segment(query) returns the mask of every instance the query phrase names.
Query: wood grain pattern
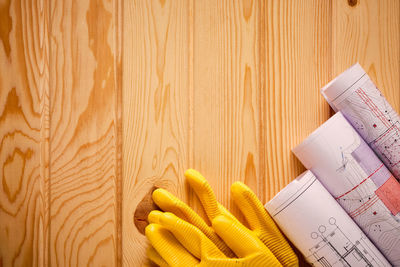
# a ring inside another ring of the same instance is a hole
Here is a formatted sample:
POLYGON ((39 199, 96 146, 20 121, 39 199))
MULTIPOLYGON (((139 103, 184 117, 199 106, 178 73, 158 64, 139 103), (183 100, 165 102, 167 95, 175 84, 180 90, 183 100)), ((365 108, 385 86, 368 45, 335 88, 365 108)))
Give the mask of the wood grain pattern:
POLYGON ((291 152, 291 149, 303 140, 316 128, 329 117, 329 107, 319 92, 320 88, 332 78, 331 71, 332 52, 331 39, 331 1, 315 1, 267 1, 265 19, 266 44, 265 49, 265 83, 261 89, 263 102, 261 124, 260 128, 263 133, 263 145, 265 178, 268 182, 263 196, 265 201, 269 200, 287 184, 305 169, 291 152))
POLYGON ((191 24, 189 15, 191 11, 190 1, 125 1, 124 6, 123 25, 124 23, 123 40, 123 111, 123 221, 122 225, 123 235, 123 263, 128 266, 139 266, 144 263, 147 241, 134 225, 134 213, 138 205, 154 186, 167 188, 185 199, 185 193, 182 189, 183 181, 183 172, 189 165, 190 143, 189 139, 190 87, 190 38, 191 24))
POLYGON ((400 1, 379 1, 370 0, 366 1, 354 1, 355 5, 351 6, 345 1, 334 1, 333 10, 333 48, 333 60, 332 64, 333 74, 336 76, 354 63, 358 61, 385 96, 397 112, 400 112, 400 7, 400 1))
MULTIPOLYGON (((265 186, 260 158, 263 154, 260 145, 260 121, 261 93, 260 89, 262 80, 260 66, 260 51, 263 46, 261 42, 265 33, 261 31, 262 17, 260 13, 261 7, 261 1, 239 1, 235 2, 199 1, 194 3, 195 11, 194 17, 193 58, 193 110, 193 168, 198 169, 209 179, 211 185, 214 189, 218 200, 224 205, 232 210, 236 216, 240 215, 235 206, 231 205, 229 189, 231 184, 237 180, 245 181, 258 195, 262 195, 265 186)), ((194 197, 190 200, 196 206, 194 197)))
POLYGON ((42 266, 46 264, 48 259, 47 248, 49 215, 49 186, 48 163, 49 139, 49 89, 48 85, 49 73, 49 57, 47 27, 48 18, 46 8, 30 1, 1 1, 0 6, 0 16, 1 20, 0 35, 0 169, 0 266, 42 266))
POLYGON ((107 266, 117 265, 119 244, 118 231, 118 199, 121 193, 117 191, 118 182, 117 157, 117 92, 115 72, 116 43, 115 38, 115 1, 108 1, 55 1, 51 2, 50 65, 51 78, 50 83, 51 120, 50 135, 50 163, 51 190, 50 205, 51 227, 50 245, 51 265, 62 266, 102 265, 107 266))
POLYGON ((268 200, 305 169, 289 150, 329 117, 331 111, 318 91, 325 83, 358 60, 396 109, 400 112, 400 2, 396 0, 290 0, 286 1, 238 0, 233 1, 191 0, 128 1, 114 0, 38 0, 30 1, 2 0, 0 7, 0 266, 134 266, 151 265, 144 254, 148 245, 143 232, 151 191, 155 187, 165 187, 180 197, 201 214, 205 213, 193 193, 184 182, 183 171, 190 167, 196 168, 208 178, 220 202, 242 217, 230 199, 229 189, 232 181, 241 180, 248 184, 264 202, 268 200))

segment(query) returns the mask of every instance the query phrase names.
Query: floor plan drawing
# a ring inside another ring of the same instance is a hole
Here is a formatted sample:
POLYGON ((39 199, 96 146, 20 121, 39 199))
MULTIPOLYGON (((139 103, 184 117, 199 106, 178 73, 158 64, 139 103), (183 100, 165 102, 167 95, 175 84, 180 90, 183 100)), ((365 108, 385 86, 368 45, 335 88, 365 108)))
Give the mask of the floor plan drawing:
POLYGON ((375 261, 374 255, 370 255, 367 249, 368 245, 365 241, 367 236, 361 234, 359 239, 354 242, 351 241, 336 223, 336 219, 334 217, 330 217, 327 223, 319 226, 317 230, 311 233, 311 237, 317 242, 314 246, 309 249, 310 253, 308 257, 311 264, 316 265, 317 261, 322 266, 359 266, 374 266, 378 265, 375 261))

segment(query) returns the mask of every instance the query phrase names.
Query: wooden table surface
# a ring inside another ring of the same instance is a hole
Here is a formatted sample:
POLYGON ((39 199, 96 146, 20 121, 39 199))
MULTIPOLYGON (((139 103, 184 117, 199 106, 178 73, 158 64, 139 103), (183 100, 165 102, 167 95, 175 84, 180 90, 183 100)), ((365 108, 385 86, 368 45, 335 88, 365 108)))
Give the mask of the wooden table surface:
POLYGON ((229 188, 233 181, 240 180, 248 184, 264 203, 305 169, 289 150, 333 114, 318 90, 331 79, 358 60, 398 112, 400 107, 400 0, 310 0, 296 1, 254 0, 232 1, 198 0, 155 1, 89 0, 1 0, 0 9, 0 266, 56 266, 113 265, 137 266, 148 264, 145 254, 147 241, 138 228, 144 227, 140 215, 153 186, 165 187, 182 198, 202 214, 198 201, 184 181, 183 172, 190 167, 200 170, 209 180, 219 201, 241 216, 230 200, 229 188))

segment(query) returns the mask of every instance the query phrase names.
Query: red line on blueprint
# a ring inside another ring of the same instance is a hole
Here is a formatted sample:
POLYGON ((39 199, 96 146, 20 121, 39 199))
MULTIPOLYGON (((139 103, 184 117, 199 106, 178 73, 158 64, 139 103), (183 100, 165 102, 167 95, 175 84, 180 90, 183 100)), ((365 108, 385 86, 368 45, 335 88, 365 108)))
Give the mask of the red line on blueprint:
POLYGON ((348 191, 341 195, 337 197, 334 198, 337 200, 346 195, 354 190, 363 183, 371 177, 383 167, 383 164, 381 164, 377 169, 366 178, 358 184, 348 191))
POLYGON ((359 88, 366 98, 370 101, 371 105, 375 107, 375 109, 379 114, 380 112, 381 118, 384 118, 384 120, 389 127, 391 126, 391 123, 388 122, 383 112, 382 111, 365 92, 362 88, 359 88))
POLYGON ((380 114, 379 113, 377 109, 371 104, 371 100, 369 100, 359 91, 357 91, 357 92, 360 97, 364 102, 370 109, 377 118, 387 127, 389 127, 387 123, 383 118, 382 120, 382 115, 380 114))
POLYGON ((395 129, 393 128, 399 129, 393 124, 383 135, 373 141, 376 143, 377 142, 389 133, 391 132, 391 130, 395 129))
POLYGON ((375 202, 378 197, 376 196, 378 195, 374 195, 373 197, 363 204, 356 209, 354 210, 349 213, 350 216, 355 216, 353 215, 358 214, 372 205, 372 202, 375 202))
POLYGON ((377 118, 381 120, 383 124, 387 127, 390 127, 390 125, 387 121, 384 115, 381 111, 375 104, 362 89, 363 88, 359 88, 357 92, 362 99, 369 107, 377 117, 377 118), (360 96, 363 95, 363 97, 360 96), (382 119, 383 118, 385 119, 382 119))
POLYGON ((385 116, 381 110, 379 108, 373 101, 365 92, 362 88, 359 88, 359 89, 363 94, 365 98, 366 99, 367 99, 371 106, 376 112, 377 113, 377 117, 383 122, 385 126, 390 127, 391 125, 392 124, 388 122, 385 116))
POLYGON ((362 89, 363 88, 359 88, 357 91, 357 93, 364 102, 371 110, 376 116, 386 127, 390 127, 391 126, 384 115, 381 111, 375 104, 362 89))
POLYGON ((359 96, 363 101, 369 108, 376 117, 386 126, 387 126, 385 121, 381 119, 381 118, 377 111, 370 103, 371 101, 367 99, 364 95, 364 93, 363 95, 360 87, 357 91, 356 91, 359 96))
POLYGON ((363 209, 358 211, 358 212, 351 215, 350 216, 354 218, 360 215, 370 208, 373 205, 379 200, 378 196, 373 202, 369 203, 369 205, 364 207, 363 209))
MULTIPOLYGON (((381 136, 375 140, 373 142, 377 142, 387 135, 390 132, 395 128, 395 132, 400 134, 400 129, 396 126, 394 122, 392 123, 389 122, 383 113, 367 94, 366 94, 364 90, 360 87, 356 92, 359 96, 370 109, 375 116, 388 128, 386 132, 381 136)), ((392 164, 391 168, 393 168, 400 163, 400 159, 399 161, 393 164, 392 164)))

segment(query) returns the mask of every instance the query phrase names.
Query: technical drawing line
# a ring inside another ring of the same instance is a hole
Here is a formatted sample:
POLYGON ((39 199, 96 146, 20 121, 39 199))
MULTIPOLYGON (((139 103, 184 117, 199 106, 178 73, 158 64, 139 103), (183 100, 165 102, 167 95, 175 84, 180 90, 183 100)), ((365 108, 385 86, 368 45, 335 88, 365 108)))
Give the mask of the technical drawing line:
POLYGON ((341 195, 337 197, 334 198, 337 200, 341 198, 354 190, 363 183, 370 178, 383 167, 384 164, 381 164, 377 169, 366 178, 357 185, 353 187, 353 188, 341 195))
POLYGON ((283 202, 275 208, 275 210, 279 210, 282 206, 285 206, 287 202, 290 202, 292 197, 296 195, 299 191, 304 191, 303 188, 307 187, 310 182, 312 183, 313 179, 316 179, 312 177, 310 177, 310 179, 305 182, 301 187, 283 202))
POLYGON ((356 239, 349 239, 348 232, 342 231, 340 226, 336 224, 336 219, 333 217, 329 217, 329 225, 321 224, 318 229, 319 233, 315 232, 311 233, 311 237, 317 241, 312 247, 308 248, 308 252, 311 252, 305 257, 308 259, 312 259, 310 263, 313 265, 318 262, 322 267, 335 266, 348 266, 346 267, 355 266, 377 266, 379 261, 383 267, 385 264, 376 257, 376 251, 369 246, 362 234, 356 239), (329 226, 334 227, 334 229, 326 231, 329 226))
POLYGON ((385 125, 389 127, 390 125, 389 121, 388 121, 382 111, 375 103, 365 92, 362 88, 359 88, 359 89, 364 95, 366 99, 368 99, 371 104, 380 116, 382 118, 384 118, 384 122, 385 121, 387 125, 385 125))
POLYGON ((365 73, 351 85, 341 93, 332 100, 332 102, 333 102, 347 91, 355 84, 360 80, 367 74, 365 73))
POLYGON ((317 179, 315 178, 311 183, 311 184, 307 186, 307 189, 306 187, 304 191, 303 191, 296 197, 285 206, 279 211, 273 215, 271 216, 274 217, 284 210, 286 208, 297 199, 305 192, 306 192, 309 187, 311 187, 317 179))
POLYGON ((356 92, 364 102, 376 116, 377 118, 381 120, 381 121, 385 126, 389 127, 386 118, 379 108, 378 108, 372 100, 365 92, 361 87, 356 91, 356 92), (385 119, 382 119, 383 118, 385 119))
MULTIPOLYGON (((384 120, 381 120, 385 125, 386 126, 390 128, 392 127, 397 129, 399 132, 400 130, 394 123, 392 124, 388 121, 383 113, 379 107, 377 107, 375 103, 365 92, 362 88, 359 88, 359 90, 357 90, 357 94, 360 90, 362 93, 368 101, 373 106, 373 110, 374 110, 381 115, 377 115, 378 118, 384 118, 384 120)), ((364 102, 369 106, 365 101, 364 102)))
POLYGON ((379 198, 375 195, 376 196, 372 198, 362 205, 355 210, 349 213, 350 216, 354 218, 363 213, 367 210, 379 200, 379 198))
POLYGON ((379 198, 377 199, 369 205, 362 210, 355 214, 354 214, 349 215, 353 218, 354 218, 364 213, 365 212, 379 200, 379 198))
POLYGON ((368 144, 370 144, 376 142, 377 142, 384 137, 389 133, 390 133, 391 130, 395 128, 400 131, 395 124, 392 124, 392 126, 380 136, 368 144))
POLYGON ((386 127, 390 127, 390 125, 383 113, 381 111, 375 104, 367 95, 362 89, 363 88, 359 88, 356 92, 364 102, 370 109, 375 115, 386 127))
POLYGON ((363 101, 369 108, 375 116, 376 117, 387 127, 389 127, 388 122, 385 120, 381 118, 383 117, 384 119, 384 115, 379 113, 380 110, 375 107, 372 105, 373 103, 370 99, 369 100, 364 92, 364 94, 360 93, 363 92, 361 88, 359 88, 356 92, 363 101))
POLYGON ((370 205, 371 203, 371 202, 375 201, 378 197, 376 195, 374 196, 370 199, 358 207, 354 210, 348 213, 351 215, 353 215, 359 212, 370 205))

